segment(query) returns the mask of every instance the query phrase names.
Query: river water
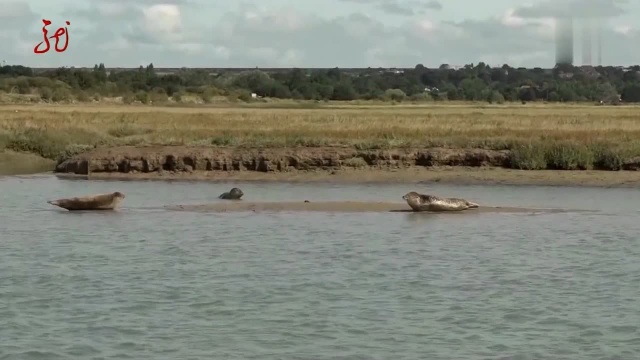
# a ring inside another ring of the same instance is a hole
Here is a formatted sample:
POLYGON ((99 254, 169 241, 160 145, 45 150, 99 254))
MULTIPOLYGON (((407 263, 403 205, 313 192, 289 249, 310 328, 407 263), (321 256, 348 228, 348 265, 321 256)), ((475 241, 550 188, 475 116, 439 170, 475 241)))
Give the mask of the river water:
POLYGON ((0 359, 457 359, 640 359, 640 192, 634 189, 505 186, 273 184, 239 183, 74 181, 45 177, 0 177, 0 359), (311 200, 374 200, 402 202, 401 196, 410 190, 467 198, 483 205, 569 208, 595 211, 545 214, 497 213, 457 216, 404 213, 242 212, 219 213, 173 212, 157 208, 163 205, 208 203, 234 185, 242 188, 248 201, 311 200), (119 190, 127 195, 121 211, 104 213, 68 213, 47 204, 45 200, 119 190))

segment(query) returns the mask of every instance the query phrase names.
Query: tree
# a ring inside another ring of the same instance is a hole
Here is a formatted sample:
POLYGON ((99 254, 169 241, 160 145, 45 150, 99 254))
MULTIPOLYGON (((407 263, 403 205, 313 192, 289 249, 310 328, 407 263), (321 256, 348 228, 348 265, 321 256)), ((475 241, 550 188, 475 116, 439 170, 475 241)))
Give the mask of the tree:
POLYGON ((640 84, 630 84, 626 86, 625 86, 622 92, 621 97, 622 101, 627 102, 634 102, 632 103, 640 102, 640 84))
POLYGON ((640 65, 624 69, 616 67, 599 67, 587 69, 565 65, 559 65, 552 69, 533 68, 513 68, 507 64, 493 68, 482 62, 455 69, 444 63, 437 68, 428 68, 421 64, 402 70, 378 68, 354 69, 280 69, 264 71, 256 69, 251 71, 195 69, 164 70, 158 74, 152 63, 130 70, 108 69, 102 62, 88 69, 64 68, 41 71, 18 65, 0 66, 0 91, 24 94, 38 94, 54 101, 56 89, 63 87, 80 101, 102 96, 121 96, 125 99, 133 99, 135 94, 144 99, 142 93, 159 94, 181 98, 188 98, 180 95, 195 94, 207 102, 217 96, 230 96, 235 98, 241 93, 250 98, 252 92, 267 97, 319 100, 390 99, 401 102, 404 98, 421 99, 428 93, 435 100, 463 100, 492 102, 513 101, 617 101, 619 94, 625 102, 638 102, 640 81, 640 65))
POLYGON ((400 89, 387 89, 385 92, 385 97, 388 99, 401 102, 402 101, 406 98, 406 94, 400 89))
POLYGON ((333 91, 332 100, 353 100, 357 98, 357 95, 350 83, 345 81, 341 81, 334 87, 333 91))

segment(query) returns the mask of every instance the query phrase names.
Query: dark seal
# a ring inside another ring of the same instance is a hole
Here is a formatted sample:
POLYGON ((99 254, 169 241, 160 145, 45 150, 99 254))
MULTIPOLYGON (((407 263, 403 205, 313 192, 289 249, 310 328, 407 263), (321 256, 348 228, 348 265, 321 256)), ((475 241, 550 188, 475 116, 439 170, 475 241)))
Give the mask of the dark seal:
POLYGON ((233 188, 228 192, 222 193, 219 197, 220 199, 235 200, 240 200, 241 198, 244 194, 239 188, 233 188))

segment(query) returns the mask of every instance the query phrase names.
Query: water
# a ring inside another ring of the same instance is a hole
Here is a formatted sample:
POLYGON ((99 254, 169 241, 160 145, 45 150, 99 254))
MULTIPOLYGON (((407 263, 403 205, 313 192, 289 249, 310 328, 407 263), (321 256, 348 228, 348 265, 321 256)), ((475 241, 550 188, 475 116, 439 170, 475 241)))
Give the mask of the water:
POLYGON ((432 185, 429 190, 438 195, 466 197, 486 205, 585 209, 598 210, 590 213, 516 214, 487 213, 464 217, 405 213, 220 213, 172 212, 150 208, 173 204, 193 204, 217 201, 215 196, 235 185, 244 189, 246 200, 385 200, 402 202, 401 196, 410 190, 426 191, 426 186, 381 185, 224 184, 177 182, 93 182, 62 180, 51 177, 26 178, 0 177, 0 359, 457 359, 635 359, 640 353, 640 231, 638 190, 555 187, 462 186, 432 185), (127 195, 122 211, 111 213, 67 213, 45 203, 48 199, 118 190, 127 195))

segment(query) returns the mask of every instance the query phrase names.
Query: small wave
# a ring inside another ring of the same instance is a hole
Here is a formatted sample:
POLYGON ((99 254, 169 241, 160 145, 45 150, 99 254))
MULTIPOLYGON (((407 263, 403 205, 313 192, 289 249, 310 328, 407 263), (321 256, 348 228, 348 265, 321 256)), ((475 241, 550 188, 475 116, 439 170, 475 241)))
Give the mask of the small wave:
POLYGON ((3 354, 0 356, 0 360, 22 360, 26 359, 31 360, 38 360, 40 359, 45 360, 64 359, 68 359, 68 356, 52 351, 47 351, 30 350, 26 351, 23 351, 3 354))

